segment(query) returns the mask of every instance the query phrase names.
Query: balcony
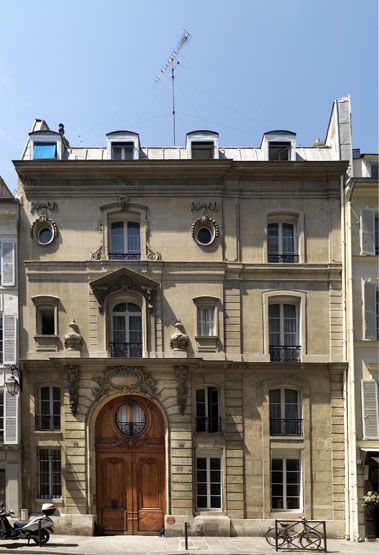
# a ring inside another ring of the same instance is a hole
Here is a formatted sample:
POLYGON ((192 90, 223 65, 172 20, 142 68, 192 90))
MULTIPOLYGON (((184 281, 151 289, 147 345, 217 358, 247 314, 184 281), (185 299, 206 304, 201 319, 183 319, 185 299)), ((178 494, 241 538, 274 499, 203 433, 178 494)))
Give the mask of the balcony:
POLYGON ((300 255, 291 253, 285 254, 274 254, 268 253, 268 262, 271 263, 298 263, 299 261, 299 256, 300 255))
POLYGON ((275 362, 300 362, 301 346, 273 345, 270 345, 269 348, 270 357, 270 361, 275 362))
POLYGON ((140 260, 141 256, 141 252, 129 252, 131 253, 123 252, 109 252, 109 259, 112 260, 140 260))
POLYGON ((116 358, 138 358, 142 357, 142 343, 136 343, 114 342, 110 342, 110 349, 111 357, 116 358))
POLYGON ((270 436, 302 436, 302 419, 280 419, 270 418, 270 436))
POLYGON ((60 415, 35 415, 35 431, 59 431, 61 426, 60 423, 60 415))
POLYGON ((199 432, 212 433, 216 433, 221 432, 221 417, 196 417, 196 431, 199 432))

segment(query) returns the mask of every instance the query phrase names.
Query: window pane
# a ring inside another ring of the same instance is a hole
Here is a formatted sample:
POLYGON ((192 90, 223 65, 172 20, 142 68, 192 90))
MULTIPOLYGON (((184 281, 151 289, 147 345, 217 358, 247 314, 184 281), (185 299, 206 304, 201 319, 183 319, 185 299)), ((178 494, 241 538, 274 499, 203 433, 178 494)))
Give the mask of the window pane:
POLYGON ((133 254, 140 255, 140 228, 139 223, 133 222, 128 222, 127 227, 127 251, 129 254, 133 254))
POLYGON ((56 143, 34 143, 34 148, 33 157, 35 160, 38 159, 55 159, 56 157, 56 143))
POLYGON ((206 458, 197 458, 197 468, 200 469, 206 469, 206 458))
POLYGON ((207 496, 202 496, 198 495, 197 498, 197 506, 199 509, 206 508, 207 508, 207 496))
POLYGON ((271 254, 278 254, 279 252, 279 227, 277 223, 270 223, 272 224, 268 224, 268 252, 271 254))
POLYGON ((281 344, 280 333, 280 304, 269 304, 269 343, 274 346, 281 344))
POLYGON ((286 464, 287 462, 287 471, 298 471, 300 468, 300 460, 298 459, 287 459, 286 464))
POLYGON ((113 150, 113 159, 117 160, 121 160, 122 156, 122 151, 121 147, 113 147, 112 152, 113 150))
POLYGON ((275 496, 282 496, 283 494, 283 485, 279 483, 280 484, 274 484, 273 482, 272 487, 272 495, 275 496))
POLYGON ((40 313, 41 323, 41 334, 44 335, 54 335, 55 331, 54 313, 54 309, 41 309, 40 313))
POLYGON ((211 495, 220 495, 221 493, 221 484, 219 483, 213 483, 212 482, 210 492, 211 490, 211 495))
POLYGON ((287 496, 299 496, 300 494, 300 484, 290 484, 292 485, 287 485, 287 496))
POLYGON ((272 509, 283 509, 284 507, 283 502, 283 498, 281 497, 272 497, 272 509))
POLYGON ((126 342, 126 317, 124 316, 113 316, 113 341, 116 342, 126 342))
POLYGON ((6 499, 5 495, 6 491, 5 476, 5 471, 4 469, 0 469, 0 506, 6 506, 6 499))
POLYGON ((301 508, 300 507, 300 501, 299 497, 293 498, 289 497, 288 499, 287 497, 287 509, 292 510, 301 508))
POLYGON ((271 464, 272 470, 282 470, 282 459, 272 459, 271 464))
POLYGON ((285 254, 293 254, 295 253, 294 232, 294 226, 291 224, 283 223, 282 226, 282 253, 285 254))
POLYGON ((221 497, 219 496, 211 496, 211 508, 221 508, 221 497))
POLYGON ((198 483, 197 486, 197 491, 198 495, 207 495, 207 484, 205 483, 198 483))
POLYGON ((116 252, 124 253, 124 222, 115 222, 111 224, 111 253, 118 253, 116 252))

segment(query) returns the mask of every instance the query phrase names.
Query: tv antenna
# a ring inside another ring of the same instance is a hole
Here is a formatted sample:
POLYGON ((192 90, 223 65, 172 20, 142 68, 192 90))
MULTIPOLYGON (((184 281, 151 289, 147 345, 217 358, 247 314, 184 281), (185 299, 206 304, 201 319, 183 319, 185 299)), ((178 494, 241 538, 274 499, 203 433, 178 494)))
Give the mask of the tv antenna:
POLYGON ((184 29, 183 28, 184 32, 177 45, 175 49, 174 49, 164 65, 161 68, 155 79, 156 82, 160 82, 163 76, 166 75, 167 71, 171 69, 172 95, 172 107, 173 129, 173 136, 174 146, 176 146, 176 129, 175 106, 175 68, 180 62, 178 58, 180 53, 180 51, 191 36, 189 32, 184 29))

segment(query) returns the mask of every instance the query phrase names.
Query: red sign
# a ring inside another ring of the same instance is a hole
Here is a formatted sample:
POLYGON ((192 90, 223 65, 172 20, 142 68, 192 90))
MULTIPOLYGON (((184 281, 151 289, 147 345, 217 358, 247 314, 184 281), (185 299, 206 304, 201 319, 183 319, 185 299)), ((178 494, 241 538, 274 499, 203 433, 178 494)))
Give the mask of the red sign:
POLYGON ((167 524, 172 525, 175 523, 175 518, 172 516, 168 516, 167 519, 167 524))

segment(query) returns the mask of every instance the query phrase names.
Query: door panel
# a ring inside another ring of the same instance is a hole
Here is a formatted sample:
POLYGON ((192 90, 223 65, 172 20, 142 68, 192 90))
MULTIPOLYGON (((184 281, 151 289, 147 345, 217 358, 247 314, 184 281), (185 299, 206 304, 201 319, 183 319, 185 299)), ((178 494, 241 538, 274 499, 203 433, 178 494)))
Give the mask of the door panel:
POLYGON ((128 465, 124 457, 116 457, 103 454, 100 460, 101 495, 102 501, 101 522, 101 526, 104 531, 111 533, 127 533, 128 527, 127 515, 129 492, 129 484, 131 476, 131 464, 128 465))
POLYGON ((164 454, 158 454, 153 457, 146 454, 137 453, 134 457, 135 480, 134 497, 138 520, 137 521, 138 528, 134 533, 153 532, 159 533, 163 527, 164 517, 164 454))

